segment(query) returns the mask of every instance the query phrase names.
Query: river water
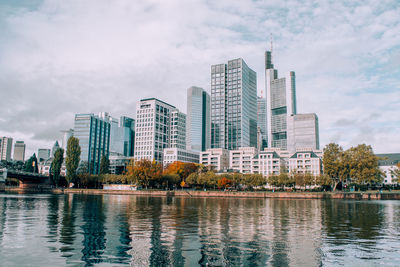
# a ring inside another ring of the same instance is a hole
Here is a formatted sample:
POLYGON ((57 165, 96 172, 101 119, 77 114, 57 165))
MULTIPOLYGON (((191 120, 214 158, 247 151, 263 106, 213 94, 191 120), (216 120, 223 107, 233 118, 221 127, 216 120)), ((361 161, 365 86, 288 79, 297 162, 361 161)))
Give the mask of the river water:
POLYGON ((400 266, 400 201, 307 200, 203 198, 148 197, 128 195, 100 195, 0 194, 0 266, 148 266, 357 266, 400 266))

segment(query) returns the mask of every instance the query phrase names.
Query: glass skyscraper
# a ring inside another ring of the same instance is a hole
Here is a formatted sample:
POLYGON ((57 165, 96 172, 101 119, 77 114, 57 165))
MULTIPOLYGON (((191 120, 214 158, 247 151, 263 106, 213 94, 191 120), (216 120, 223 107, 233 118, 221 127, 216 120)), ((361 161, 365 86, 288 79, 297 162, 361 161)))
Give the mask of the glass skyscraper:
POLYGON ((241 147, 256 147, 257 143, 257 90, 256 86, 257 82, 256 73, 246 65, 243 59, 228 60, 228 64, 219 64, 211 66, 211 148, 223 148, 231 150, 241 147))
POLYGON ((260 150, 264 150, 268 145, 267 140, 267 134, 268 136, 267 129, 267 103, 266 98, 261 97, 257 97, 257 125, 259 133, 258 139, 258 147, 256 147, 260 150))
POLYGON ((288 135, 287 130, 288 116, 296 114, 296 99, 295 76, 295 72, 290 72, 283 78, 278 78, 278 71, 274 67, 272 63, 272 56, 270 51, 266 51, 265 56, 266 80, 267 115, 268 141, 268 147, 275 148, 279 148, 286 150, 288 146, 288 135))
POLYGON ((109 157, 110 135, 110 129, 111 127, 108 114, 106 113, 101 113, 100 116, 96 116, 93 114, 75 114, 74 133, 74 137, 78 138, 81 149, 81 161, 84 161, 88 163, 88 167, 89 173, 94 174, 98 174, 100 170, 100 161, 102 156, 109 157))
POLYGON ((210 95, 201 88, 193 86, 187 89, 187 124, 186 122, 187 130, 187 145, 186 149, 192 151, 198 151, 196 152, 204 151, 210 147, 210 95))

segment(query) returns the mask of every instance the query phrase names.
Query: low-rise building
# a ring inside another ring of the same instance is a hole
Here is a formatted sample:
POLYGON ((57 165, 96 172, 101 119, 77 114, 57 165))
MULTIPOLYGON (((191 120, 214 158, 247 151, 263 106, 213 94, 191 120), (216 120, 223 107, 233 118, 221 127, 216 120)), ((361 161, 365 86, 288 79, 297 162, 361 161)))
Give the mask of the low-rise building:
POLYGON ((383 184, 395 184, 397 183, 393 180, 396 178, 393 174, 394 170, 398 169, 398 165, 400 161, 400 153, 389 153, 385 154, 376 154, 377 157, 378 155, 379 160, 378 165, 383 174, 383 184))
POLYGON ((258 154, 258 150, 256 148, 252 147, 241 147, 240 149, 234 150, 229 151, 229 169, 240 172, 241 173, 251 173, 252 171, 252 161, 257 154, 258 154))
POLYGON ((263 150, 265 151, 260 151, 258 155, 252 161, 252 173, 261 174, 264 176, 279 175, 281 167, 286 164, 286 151, 282 151, 278 148, 267 148, 263 150))
MULTIPOLYGON (((50 158, 48 159, 38 163, 38 170, 39 174, 46 175, 46 176, 50 176, 51 166, 53 159, 54 158, 50 158)), ((62 176, 66 176, 66 166, 64 161, 61 167, 60 175, 62 176)))
POLYGON ((199 152, 196 152, 178 148, 174 147, 175 148, 165 148, 163 154, 163 165, 164 167, 176 161, 184 162, 189 163, 199 163, 199 156, 200 158, 199 152))
POLYGON ((315 176, 319 175, 321 174, 322 166, 322 159, 313 150, 297 150, 294 154, 290 156, 289 161, 289 172, 294 173, 309 173, 315 176))
POLYGON ((212 149, 207 149, 207 150, 200 153, 200 163, 206 166, 208 166, 217 171, 227 169, 229 166, 229 154, 228 150, 221 148, 210 148, 212 149))

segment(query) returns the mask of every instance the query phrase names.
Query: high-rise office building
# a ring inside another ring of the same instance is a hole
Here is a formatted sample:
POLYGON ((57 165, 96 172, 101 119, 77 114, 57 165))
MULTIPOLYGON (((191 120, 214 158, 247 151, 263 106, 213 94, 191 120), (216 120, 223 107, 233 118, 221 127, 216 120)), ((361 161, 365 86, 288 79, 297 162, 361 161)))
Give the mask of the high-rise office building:
POLYGON ((51 151, 52 150, 48 149, 39 148, 38 151, 37 158, 39 162, 45 161, 49 159, 51 155, 51 151))
POLYGON ((10 161, 11 159, 12 144, 13 140, 11 137, 0 137, 0 160, 5 160, 10 161))
POLYGON ((14 145, 14 155, 13 157, 14 161, 22 161, 23 163, 25 156, 25 151, 26 145, 25 147, 24 141, 16 141, 14 145))
POLYGON ((135 139, 134 158, 137 160, 145 159, 152 160, 162 163, 163 161, 163 149, 170 147, 170 141, 171 111, 177 109, 173 106, 155 98, 141 99, 137 104, 136 111, 135 139))
POLYGON ((270 51, 266 51, 265 56, 266 87, 267 109, 267 118, 268 140, 268 147, 273 148, 280 148, 286 151, 287 147, 287 140, 288 136, 287 129, 288 117, 296 113, 296 99, 295 76, 295 72, 290 72, 283 78, 278 78, 278 71, 274 67, 272 63, 272 55, 270 51))
POLYGON ((181 112, 177 109, 171 111, 170 126, 170 145, 169 147, 173 148, 186 149, 186 114, 185 114, 181 112))
POLYGON ((98 174, 100 170, 100 161, 103 156, 109 157, 110 128, 110 124, 109 117, 107 113, 100 113, 98 117, 93 114, 75 114, 74 133, 74 137, 78 138, 81 149, 81 161, 84 161, 88 163, 88 167, 89 173, 94 174, 98 174))
POLYGON ((110 137, 110 152, 112 155, 127 156, 133 156, 134 144, 134 131, 135 123, 134 119, 125 116, 121 116, 119 121, 113 118, 110 119, 111 126, 110 137))
POLYGON ((211 66, 211 148, 222 148, 232 150, 241 147, 256 147, 257 143, 257 87, 256 89, 257 82, 256 73, 246 65, 243 59, 228 60, 228 64, 219 64, 211 66))
POLYGON ((51 157, 54 157, 54 155, 56 151, 56 150, 60 148, 58 141, 56 141, 53 146, 51 152, 51 157))
POLYGON ((319 130, 318 117, 314 112, 310 114, 295 114, 288 117, 288 150, 293 153, 297 149, 304 149, 319 150, 319 130))
POLYGON ((258 130, 257 143, 257 148, 260 152, 261 151, 268 146, 267 139, 268 134, 267 131, 267 103, 266 98, 261 97, 257 97, 257 126, 258 130))
POLYGON ((73 136, 73 129, 69 129, 69 130, 60 131, 62 132, 62 144, 61 148, 64 150, 64 159, 66 155, 67 145, 68 141, 71 136, 73 136))
POLYGON ((197 152, 204 151, 210 147, 210 95, 205 91, 201 88, 193 86, 187 89, 187 124, 186 122, 187 130, 186 129, 187 137, 187 150, 195 151, 197 152))
POLYGON ((134 155, 134 149, 135 129, 135 120, 132 118, 124 116, 121 116, 119 121, 120 125, 119 125, 122 129, 123 127, 124 135, 124 139, 123 137, 124 142, 123 149, 123 155, 129 157, 134 155))

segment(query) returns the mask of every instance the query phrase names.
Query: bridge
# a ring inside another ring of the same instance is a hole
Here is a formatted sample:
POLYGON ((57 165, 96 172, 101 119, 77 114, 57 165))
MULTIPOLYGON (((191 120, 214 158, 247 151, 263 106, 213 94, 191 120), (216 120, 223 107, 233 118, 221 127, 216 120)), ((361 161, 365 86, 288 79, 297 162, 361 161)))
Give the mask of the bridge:
MULTIPOLYGON (((50 181, 49 177, 41 174, 28 172, 21 171, 11 170, 4 168, 0 170, 0 183, 4 185, 6 179, 9 178, 14 178, 19 180, 20 182, 19 187, 22 188, 33 188, 42 187, 48 185, 49 185, 50 181)), ((0 185, 0 189, 1 189, 1 185, 0 185)))

